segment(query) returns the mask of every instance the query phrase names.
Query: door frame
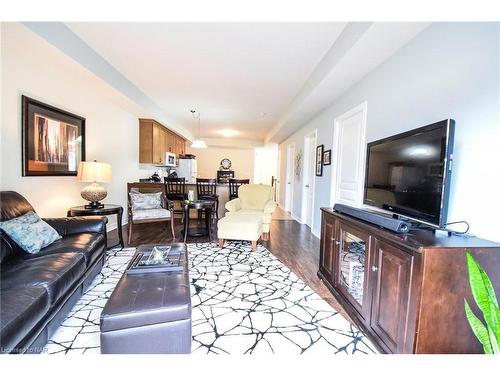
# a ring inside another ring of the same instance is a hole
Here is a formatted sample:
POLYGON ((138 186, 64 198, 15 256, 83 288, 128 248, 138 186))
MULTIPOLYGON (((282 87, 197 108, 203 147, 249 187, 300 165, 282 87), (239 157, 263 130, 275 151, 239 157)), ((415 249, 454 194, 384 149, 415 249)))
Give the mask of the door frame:
POLYGON ((276 182, 275 191, 275 195, 274 199, 277 203, 278 205, 280 204, 281 194, 280 190, 281 186, 281 181, 280 183, 281 177, 281 145, 278 145, 277 162, 276 175, 275 184, 276 182))
POLYGON ((334 149, 332 157, 332 169, 331 174, 330 205, 332 206, 335 204, 339 169, 340 160, 342 158, 340 146, 339 127, 340 122, 362 111, 363 115, 361 133, 361 142, 362 142, 360 162, 358 166, 358 171, 360 178, 358 188, 358 207, 362 207, 363 198, 363 194, 365 179, 366 149, 366 137, 367 115, 367 101, 365 101, 360 104, 352 108, 334 119, 334 124, 333 141, 334 149))
MULTIPOLYGON (((311 166, 308 161, 312 160, 312 155, 316 156, 317 137, 317 129, 314 130, 304 135, 304 146, 303 169, 303 184, 302 191, 301 214, 301 223, 307 225, 307 204, 308 200, 307 193, 308 190, 305 189, 305 179, 311 172, 315 170, 315 165, 314 161, 311 166), (311 139, 313 140, 312 144, 309 140, 311 139), (313 143, 315 145, 311 147, 313 143)), ((309 189, 312 189, 311 210, 311 226, 310 224, 311 231, 314 226, 314 213, 315 191, 315 176, 314 173, 309 189)))
POLYGON ((294 181, 295 169, 294 163, 295 161, 295 142, 291 142, 293 143, 288 144, 286 150, 287 150, 285 178, 286 182, 285 191, 285 211, 292 214, 293 210, 294 181), (292 183, 288 184, 289 168, 291 168, 291 182, 292 183), (290 159, 290 153, 292 153, 291 160, 290 159))

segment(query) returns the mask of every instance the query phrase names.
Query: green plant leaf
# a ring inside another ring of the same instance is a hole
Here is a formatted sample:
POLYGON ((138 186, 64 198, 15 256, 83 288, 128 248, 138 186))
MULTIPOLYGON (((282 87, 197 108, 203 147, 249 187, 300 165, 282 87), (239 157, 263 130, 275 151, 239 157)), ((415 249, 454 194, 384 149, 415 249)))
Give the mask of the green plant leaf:
POLYGON ((491 327, 488 326, 489 341, 490 341, 492 349, 493 354, 500 354, 500 346, 495 334, 492 330, 491 327))
POLYGON ((464 298, 464 304, 466 316, 468 320, 474 334, 483 346, 483 351, 484 349, 485 354, 493 354, 493 349, 490 340, 490 338, 488 330, 479 319, 475 316, 466 300, 464 298))
POLYGON ((497 314, 498 304, 493 287, 487 275, 481 267, 468 250, 466 254, 470 285, 475 302, 482 312, 486 323, 493 331, 497 340, 500 341, 500 321, 497 314))
POLYGON ((485 296, 483 298, 489 297, 494 304, 497 309, 499 306, 496 297, 494 289, 485 271, 474 258, 471 253, 467 250, 466 254, 469 277, 473 295, 477 303, 477 298, 481 296, 485 296))

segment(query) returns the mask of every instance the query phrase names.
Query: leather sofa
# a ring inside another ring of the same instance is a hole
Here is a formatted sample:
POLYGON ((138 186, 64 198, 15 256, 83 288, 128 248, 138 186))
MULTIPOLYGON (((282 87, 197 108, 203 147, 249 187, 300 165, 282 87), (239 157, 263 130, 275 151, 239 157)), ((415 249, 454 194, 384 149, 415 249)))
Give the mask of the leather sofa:
MULTIPOLYGON (((103 267, 106 250, 106 218, 94 216, 69 218, 43 219, 63 237, 35 254, 29 254, 23 251, 4 233, 0 230, 0 349, 1 353, 33 353, 40 352, 83 293, 103 267)), ((6 221, 34 210, 28 201, 18 193, 11 191, 1 191, 0 196, 0 221, 6 221)))

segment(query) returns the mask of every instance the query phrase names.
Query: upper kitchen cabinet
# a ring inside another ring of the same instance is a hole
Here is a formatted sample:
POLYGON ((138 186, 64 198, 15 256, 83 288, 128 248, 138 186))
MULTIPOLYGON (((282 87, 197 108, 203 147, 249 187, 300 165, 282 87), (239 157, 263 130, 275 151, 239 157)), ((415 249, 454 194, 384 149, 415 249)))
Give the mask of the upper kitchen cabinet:
POLYGON ((139 163, 147 163, 160 164, 165 162, 165 152, 170 152, 174 153, 178 156, 184 153, 185 149, 185 139, 169 130, 157 121, 150 119, 139 119, 140 128, 139 133, 139 163))

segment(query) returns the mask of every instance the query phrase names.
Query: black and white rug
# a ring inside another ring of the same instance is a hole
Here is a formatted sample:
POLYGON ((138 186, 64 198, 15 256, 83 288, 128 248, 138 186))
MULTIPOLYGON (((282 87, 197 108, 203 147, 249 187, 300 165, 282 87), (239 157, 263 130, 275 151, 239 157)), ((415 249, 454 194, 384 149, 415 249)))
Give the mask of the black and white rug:
MULTIPOLYGON (((248 354, 259 353, 292 354, 308 353, 319 354, 356 354, 375 353, 376 349, 363 334, 336 311, 265 248, 259 245, 256 252, 252 252, 248 242, 229 242, 222 250, 212 243, 188 244, 192 287, 192 325, 193 331, 192 354, 248 354)), ((99 320, 102 309, 134 253, 134 247, 121 250, 108 250, 106 263, 101 273, 74 307, 69 315, 52 337, 45 349, 47 353, 79 354, 100 353, 99 320)))

